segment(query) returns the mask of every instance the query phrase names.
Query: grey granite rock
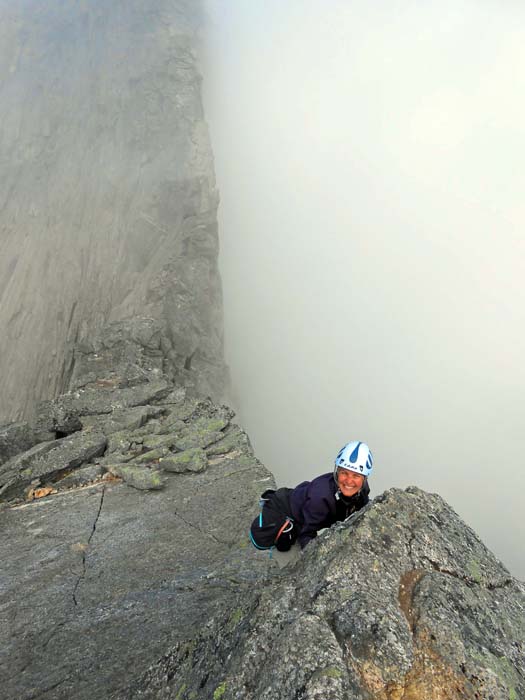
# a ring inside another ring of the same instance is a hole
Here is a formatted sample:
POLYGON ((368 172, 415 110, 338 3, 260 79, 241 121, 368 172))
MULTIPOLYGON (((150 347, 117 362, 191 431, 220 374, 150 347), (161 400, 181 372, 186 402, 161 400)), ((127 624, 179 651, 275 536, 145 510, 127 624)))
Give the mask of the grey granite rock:
POLYGON ((127 430, 134 430, 142 427, 146 422, 163 414, 164 410, 162 407, 154 406, 138 406, 134 408, 117 409, 107 416, 93 415, 95 416, 82 416, 82 425, 84 428, 93 427, 98 429, 106 435, 110 435, 117 432, 127 430))
MULTIPOLYGON (((221 610, 236 611, 238 600, 250 594, 274 567, 271 559, 247 546, 246 529, 261 490, 274 483, 270 473, 238 443, 234 458, 216 457, 205 472, 195 473, 165 474, 165 489, 142 491, 115 480, 51 495, 22 505, 11 505, 0 512, 2 535, 0 542, 0 686, 5 700, 103 700, 156 660, 179 640, 191 647, 191 637, 221 610)), ((215 409, 207 402, 208 413, 215 409)))
POLYGON ((224 431, 224 437, 217 442, 210 445, 206 448, 206 454, 211 457, 213 456, 225 454, 242 446, 242 448, 248 452, 254 452, 247 434, 237 426, 233 426, 231 430, 224 431))
POLYGON ((0 501, 3 492, 13 483, 17 481, 20 477, 20 473, 27 465, 31 464, 33 460, 40 460, 44 458, 50 450, 55 447, 55 440, 38 443, 28 450, 14 457, 10 460, 0 466, 0 501))
POLYGON ((132 452, 128 453, 130 457, 130 461, 132 460, 137 463, 142 464, 146 464, 155 465, 159 463, 160 459, 169 453, 169 447, 159 447, 152 450, 149 450, 145 452, 137 453, 132 452))
POLYGON ((180 434, 184 431, 185 425, 184 421, 176 420, 172 420, 172 422, 160 421, 158 426, 155 431, 156 435, 180 434))
POLYGON ((223 358, 222 299, 218 266, 217 207, 218 203, 208 131, 203 114, 195 35, 201 16, 201 0, 117 0, 100 3, 65 3, 61 0, 36 3, 0 3, 0 139, 3 145, 0 167, 0 217, 2 236, 0 263, 0 421, 30 419, 37 399, 47 399, 97 380, 97 358, 86 359, 82 351, 98 354, 98 366, 115 369, 115 345, 125 341, 129 349, 117 358, 127 383, 141 381, 141 363, 149 373, 159 369, 178 382, 203 395, 222 396, 227 376, 223 358), (110 322, 119 323, 105 340, 98 340, 98 332, 110 322), (135 321, 141 317, 148 321, 137 331, 135 321))
POLYGON ((206 416, 198 417, 189 424, 181 433, 177 434, 174 444, 177 449, 182 451, 194 448, 205 448, 214 443, 220 440, 224 437, 222 430, 227 427, 229 423, 229 419, 221 415, 216 415, 212 417, 206 416))
POLYGON ((112 464, 105 466, 109 472, 118 477, 131 486, 139 490, 159 490, 163 488, 166 482, 159 470, 149 468, 139 465, 129 464, 112 464))
POLYGON ((35 433, 40 441, 50 440, 60 437, 64 437, 82 429, 82 424, 79 418, 78 410, 67 400, 63 401, 59 400, 49 400, 40 403, 37 407, 36 412, 36 418, 33 423, 33 428, 35 433))
POLYGON ((525 697, 525 585, 515 579, 441 498, 412 487, 404 491, 392 489, 355 516, 323 533, 307 547, 297 564, 251 595, 239 599, 236 608, 216 617, 189 647, 181 641, 140 679, 112 697, 121 699, 198 700, 286 700, 290 698, 344 700, 480 700, 516 700, 525 697))
MULTIPOLYGON (((87 466, 75 469, 68 474, 58 480, 52 482, 54 487, 61 490, 84 486, 99 480, 105 471, 101 465, 97 464, 91 464, 87 466)), ((47 485, 45 481, 43 485, 47 485)))
POLYGON ((43 443, 12 459, 2 467, 3 472, 0 478, 0 498, 5 500, 22 495, 25 488, 34 481, 47 482, 59 477, 61 473, 73 469, 91 461, 104 453, 107 441, 104 434, 90 431, 83 431, 52 442, 43 443))
POLYGON ((0 552, 0 686, 7 700, 90 700, 94 698, 177 700, 326 700, 517 700, 525 694, 525 586, 513 578, 442 499, 413 488, 403 491, 392 489, 350 519, 320 534, 296 562, 279 571, 269 556, 252 548, 246 533, 261 492, 275 484, 270 473, 255 459, 247 434, 232 422, 232 410, 177 390, 166 376, 155 371, 138 381, 135 369, 140 359, 125 354, 126 363, 111 377, 109 359, 100 376, 43 408, 35 424, 50 425, 48 416, 78 416, 83 427, 69 436, 40 443, 0 466, 2 496, 0 552), (102 454, 108 439, 113 451, 102 454), (28 502, 19 501, 29 487, 28 502))
POLYGON ((181 473, 186 471, 193 472, 200 472, 205 470, 208 465, 206 454, 202 448, 193 448, 184 451, 177 454, 164 456, 160 458, 159 465, 162 470, 169 472, 181 473))
POLYGON ((156 378, 149 382, 134 386, 121 389, 116 389, 105 386, 99 388, 93 387, 82 389, 62 395, 50 403, 54 405, 56 410, 61 410, 66 413, 79 416, 106 415, 116 410, 146 405, 166 395, 171 391, 172 385, 164 378, 156 378))
POLYGON ((123 430, 110 435, 108 439, 107 451, 108 455, 117 452, 128 452, 131 448, 134 442, 133 433, 132 431, 123 430))
POLYGON ((144 449, 154 449, 162 447, 172 448, 176 441, 176 435, 172 434, 168 434, 158 435, 154 434, 152 435, 142 437, 142 444, 144 449))
POLYGON ((214 443, 222 439, 222 433, 216 431, 212 432, 208 432, 200 430, 190 431, 185 435, 176 439, 174 445, 178 450, 183 451, 195 448, 205 448, 214 443))
POLYGON ((0 466, 19 453, 27 451, 35 445, 39 440, 31 426, 25 422, 13 423, 0 426, 0 466))
POLYGON ((137 317, 107 324, 98 332, 76 344, 74 350, 74 364, 70 384, 71 389, 106 386, 112 386, 116 388, 123 388, 155 380, 162 372, 165 357, 162 348, 166 327, 162 321, 144 317, 137 317))

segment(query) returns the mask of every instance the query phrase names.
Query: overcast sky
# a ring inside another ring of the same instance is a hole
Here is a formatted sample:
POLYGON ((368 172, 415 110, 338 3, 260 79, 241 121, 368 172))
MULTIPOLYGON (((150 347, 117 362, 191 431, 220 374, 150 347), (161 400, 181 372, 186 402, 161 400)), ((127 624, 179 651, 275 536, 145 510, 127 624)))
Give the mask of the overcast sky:
POLYGON ((240 417, 260 457, 284 486, 330 471, 339 448, 352 438, 368 442, 376 459, 371 485, 374 496, 389 487, 413 485, 442 494, 516 576, 525 578, 525 461, 523 447, 525 408, 525 233, 525 7, 521 3, 453 0, 366 2, 362 0, 208 0, 209 22, 204 35, 203 69, 206 111, 211 130, 221 202, 220 213, 221 262, 226 320, 226 345, 240 417))

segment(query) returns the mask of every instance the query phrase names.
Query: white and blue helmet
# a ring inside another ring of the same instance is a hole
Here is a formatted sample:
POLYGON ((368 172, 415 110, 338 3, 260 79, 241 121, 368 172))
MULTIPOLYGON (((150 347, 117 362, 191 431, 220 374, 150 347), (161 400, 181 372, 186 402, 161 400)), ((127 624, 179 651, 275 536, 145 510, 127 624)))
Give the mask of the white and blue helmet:
POLYGON ((373 460, 372 454, 367 444, 359 441, 353 441, 346 444, 339 452, 335 460, 334 478, 336 477, 338 468, 340 468, 352 471, 367 477, 369 476, 372 470, 373 460))

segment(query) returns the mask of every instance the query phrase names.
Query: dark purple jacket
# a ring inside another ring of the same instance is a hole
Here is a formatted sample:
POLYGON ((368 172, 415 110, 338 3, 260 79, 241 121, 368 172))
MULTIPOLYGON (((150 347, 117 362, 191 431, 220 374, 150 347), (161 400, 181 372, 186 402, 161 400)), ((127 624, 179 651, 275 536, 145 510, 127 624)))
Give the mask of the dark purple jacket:
POLYGON ((303 482, 293 489, 289 496, 292 516, 299 527, 298 541, 302 549, 312 539, 316 537, 319 530, 329 527, 338 521, 344 520, 354 512, 360 509, 368 503, 369 486, 366 479, 360 491, 350 498, 344 499, 340 493, 332 472, 322 475, 311 481, 303 482), (339 498, 335 497, 339 491, 339 498))

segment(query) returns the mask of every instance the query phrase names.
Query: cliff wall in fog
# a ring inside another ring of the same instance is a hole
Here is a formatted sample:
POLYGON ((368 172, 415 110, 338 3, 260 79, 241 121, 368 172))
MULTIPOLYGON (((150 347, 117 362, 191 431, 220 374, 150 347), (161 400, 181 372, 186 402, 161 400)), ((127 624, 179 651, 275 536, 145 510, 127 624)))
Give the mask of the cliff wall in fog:
POLYGON ((155 319, 163 325, 164 370, 180 383, 194 384, 198 390, 220 398, 226 375, 223 363, 221 286, 217 266, 218 245, 216 217, 217 200, 210 143, 201 105, 200 82, 193 45, 200 3, 178 0, 114 0, 110 3, 62 0, 11 2, 0 0, 0 340, 0 422, 30 416, 36 401, 66 391, 75 372, 74 344, 88 342, 107 322, 140 315, 155 319))

